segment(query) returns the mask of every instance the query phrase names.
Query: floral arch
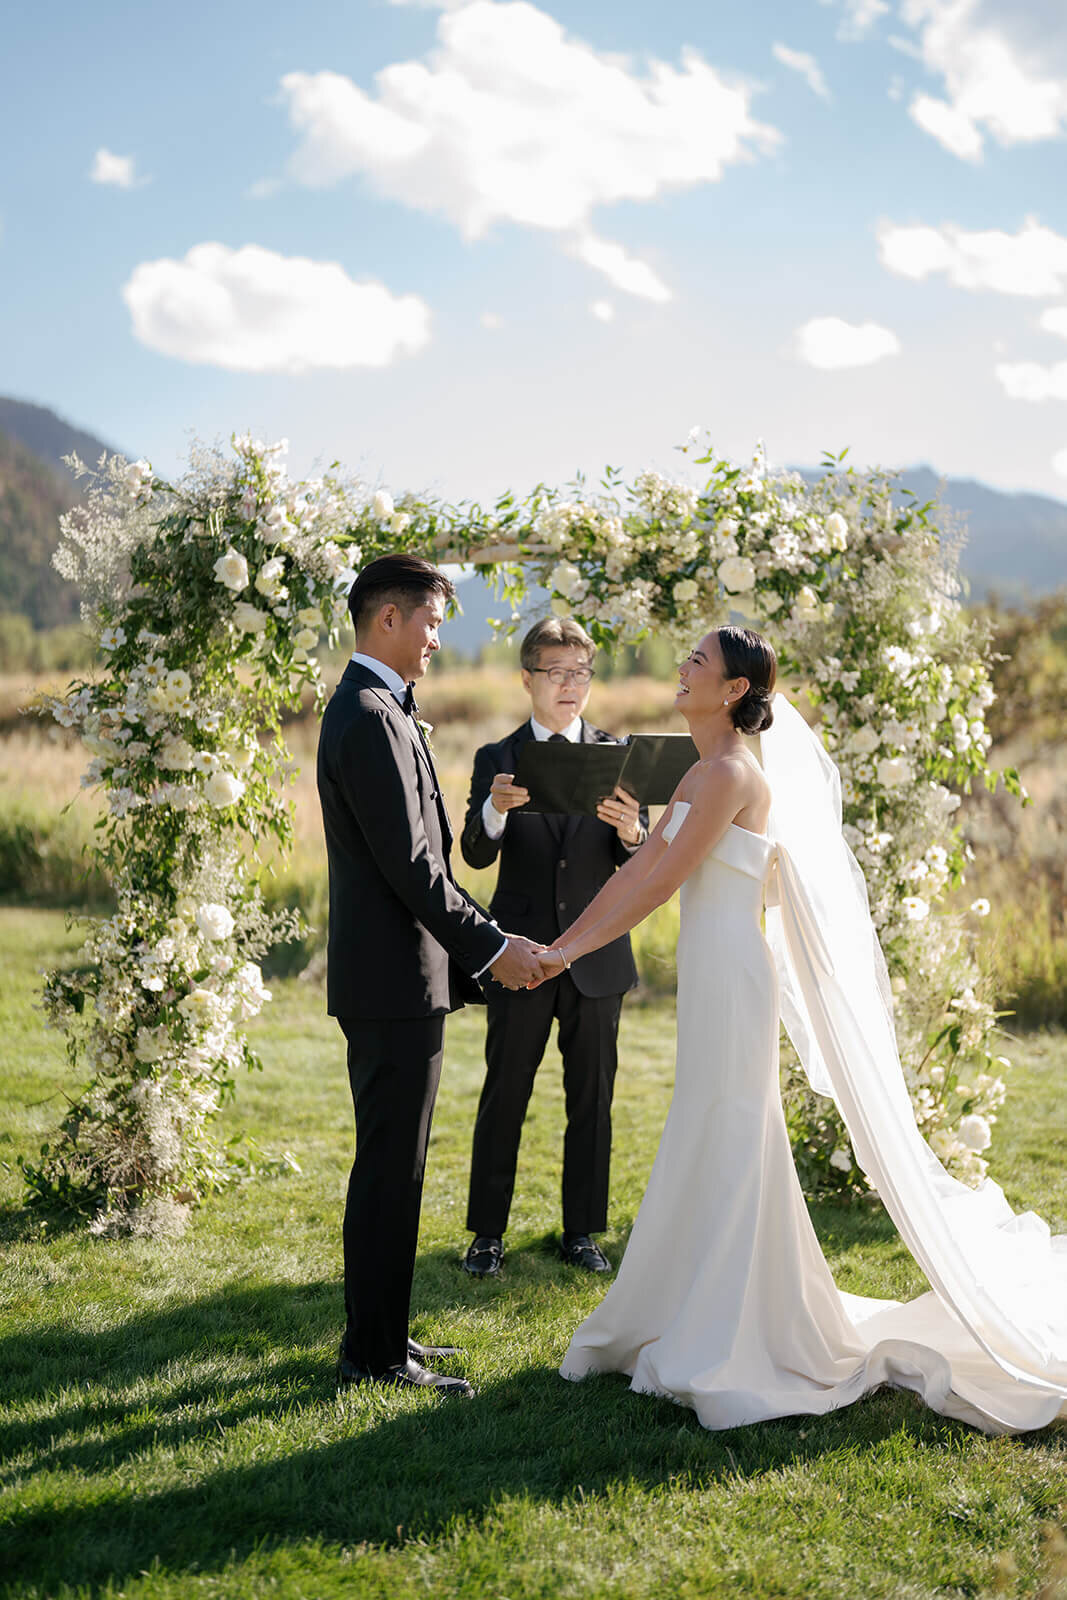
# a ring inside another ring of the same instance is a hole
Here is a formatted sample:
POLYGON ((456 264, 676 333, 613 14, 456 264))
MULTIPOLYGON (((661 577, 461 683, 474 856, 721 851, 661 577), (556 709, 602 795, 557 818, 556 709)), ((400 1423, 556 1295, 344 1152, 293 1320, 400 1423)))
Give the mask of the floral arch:
MULTIPOLYGON (((79 731, 92 757, 83 784, 101 786, 108 800, 95 848, 115 887, 116 911, 90 923, 78 970, 49 974, 44 999, 51 1022, 65 1032, 71 1068, 89 1078, 38 1165, 24 1167, 30 1194, 61 1199, 87 1212, 98 1231, 173 1226, 197 1198, 228 1181, 226 1162, 210 1126, 240 1067, 258 1064, 240 1028, 269 999, 258 965, 268 947, 295 931, 295 918, 267 915, 256 880, 256 841, 267 835, 284 849, 291 837, 281 716, 308 687, 323 695, 316 649, 337 639, 355 566, 391 548, 468 561, 495 575, 509 610, 521 599, 530 574, 549 587, 555 611, 576 616, 603 647, 658 633, 684 649, 708 626, 740 612, 772 638, 784 675, 806 689, 843 775, 846 831, 865 872, 898 999, 898 1032, 917 1121, 945 1163, 966 1179, 980 1178, 1004 1084, 965 924, 942 903, 964 872, 966 848, 953 819, 959 786, 990 782, 984 714, 992 699, 988 640, 960 608, 955 545, 938 532, 933 505, 918 505, 882 474, 861 475, 830 457, 819 480, 768 473, 761 450, 746 467, 726 462, 691 438, 683 451, 705 471, 703 489, 646 471, 631 486, 610 470, 596 494, 540 488, 522 502, 506 494, 489 510, 370 490, 333 476, 296 483, 283 466, 284 447, 240 437, 231 452, 196 452, 184 479, 168 484, 146 463, 102 458, 85 505, 64 518, 56 566, 80 588, 103 655, 101 676, 47 702, 55 721, 79 731)), ((787 1075, 785 1102, 804 1183, 860 1193, 863 1182, 834 1109, 787 1075)))

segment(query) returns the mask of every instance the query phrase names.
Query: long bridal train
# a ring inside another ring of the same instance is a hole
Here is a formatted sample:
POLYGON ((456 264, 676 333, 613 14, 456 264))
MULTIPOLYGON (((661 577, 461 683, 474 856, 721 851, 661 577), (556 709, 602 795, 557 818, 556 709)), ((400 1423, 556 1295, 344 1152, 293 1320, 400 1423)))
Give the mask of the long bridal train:
MULTIPOLYGON (((829 1412, 884 1382, 917 1391, 931 1408, 995 1434, 1036 1429, 1067 1413, 1067 1236, 1054 1237, 1033 1212, 1016 1215, 990 1179, 973 1191, 947 1174, 917 1130, 898 1058, 884 961, 869 915, 863 878, 841 835, 839 774, 794 707, 778 695, 760 755, 775 798, 766 837, 733 825, 682 887, 675 1092, 649 1183, 615 1284, 572 1339, 560 1371, 570 1379, 605 1370, 628 1373, 635 1390, 666 1395, 692 1407, 705 1427, 724 1428, 784 1415, 829 1412), (860 1297, 838 1291, 812 1228, 793 1163, 778 1088, 778 1008, 814 1088, 833 1097, 846 1122, 856 1155, 932 1289, 908 1304, 860 1297), (766 890, 766 940, 759 925, 766 890)), ((684 825, 688 805, 677 801, 665 834, 672 840, 684 825)))

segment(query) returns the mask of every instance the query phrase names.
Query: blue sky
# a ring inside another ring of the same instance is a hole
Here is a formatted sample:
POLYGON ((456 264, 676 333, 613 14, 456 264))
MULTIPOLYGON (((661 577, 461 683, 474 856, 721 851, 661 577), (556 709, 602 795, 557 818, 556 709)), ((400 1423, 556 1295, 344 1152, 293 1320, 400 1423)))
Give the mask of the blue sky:
POLYGON ((807 464, 848 445, 858 463, 913 464, 1067 498, 1067 8, 1058 0, 665 0, 657 6, 601 0, 459 0, 447 5, 376 1, 147 6, 19 7, 5 23, 4 169, 0 175, 0 391, 44 404, 171 471, 193 436, 288 436, 294 471, 338 459, 374 483, 473 498, 615 466, 677 468, 672 446, 701 424, 723 452, 745 457, 759 437, 776 463, 807 464))

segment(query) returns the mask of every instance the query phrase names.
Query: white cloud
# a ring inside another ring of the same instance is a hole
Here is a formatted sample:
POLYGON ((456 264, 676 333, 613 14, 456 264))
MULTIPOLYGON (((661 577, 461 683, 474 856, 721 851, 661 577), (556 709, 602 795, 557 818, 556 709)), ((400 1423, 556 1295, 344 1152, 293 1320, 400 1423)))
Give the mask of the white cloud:
POLYGON ((622 245, 587 234, 572 241, 568 247, 571 253, 591 267, 603 273, 615 287, 624 292, 662 304, 672 298, 671 291, 650 266, 628 255, 622 245))
POLYGON ((870 321, 855 326, 837 317, 812 318, 796 331, 794 348, 797 358, 806 365, 826 370, 834 370, 867 365, 899 352, 901 343, 892 331, 870 321))
POLYGON ((136 174, 134 157, 117 155, 102 146, 96 151, 89 175, 90 181, 99 184, 129 189, 139 186, 148 180, 141 178, 136 174))
POLYGON ((914 120, 955 155, 970 160, 980 159, 985 134, 990 134, 1003 146, 1055 138, 1067 128, 1067 10, 1059 0, 903 0, 902 19, 918 31, 918 55, 929 72, 942 78, 947 97, 942 101, 918 93, 909 108, 914 120))
POLYGON ((625 59, 595 51, 527 0, 472 0, 438 19, 436 48, 424 58, 393 63, 377 73, 372 94, 336 72, 288 73, 281 81, 282 95, 300 141, 289 163, 290 174, 306 185, 324 188, 352 175, 366 176, 382 194, 414 209, 445 216, 472 240, 500 221, 555 231, 576 240, 572 251, 591 264, 594 256, 618 288, 624 275, 648 298, 668 298, 666 288, 648 267, 638 271, 617 247, 590 240, 593 210, 622 201, 649 201, 663 192, 719 181, 727 167, 775 147, 781 135, 751 118, 751 86, 728 79, 689 48, 678 66, 652 59, 640 74, 625 59))
POLYGON ((163 259, 141 263, 122 289, 137 339, 150 348, 192 363, 212 365, 235 371, 300 373, 317 368, 382 367, 404 354, 418 351, 429 339, 429 308, 416 295, 395 296, 379 282, 353 282, 339 264, 281 255, 251 244, 235 251, 217 242, 193 246, 183 260, 163 259))
POLYGON ((1060 476, 1067 478, 1067 447, 1057 452, 1052 459, 1052 466, 1054 471, 1060 476))
MULTIPOLYGON (((499 331, 504 325, 504 318, 498 313, 487 309, 481 314, 480 321, 482 326, 489 331, 499 331)), ((393 0, 393 3, 402 3, 402 0, 393 0)))
POLYGON ((934 137, 947 149, 961 159, 977 162, 982 159, 983 143, 981 135, 973 122, 957 107, 924 94, 915 94, 908 108, 909 114, 919 127, 934 137))
POLYGON ((1036 297, 1058 295, 1067 287, 1067 238, 1046 228, 1031 217, 1016 235, 997 230, 969 232, 950 223, 940 227, 881 225, 878 230, 879 255, 884 266, 897 275, 919 280, 942 271, 955 286, 976 290, 994 290, 1001 293, 1036 297))
POLYGON ((772 53, 778 61, 791 70, 798 72, 805 80, 812 92, 825 99, 830 100, 830 93, 823 74, 814 56, 808 53, 794 50, 783 44, 777 42, 772 45, 772 53))
POLYGON ((1050 308, 1043 312, 1039 320, 1042 329, 1067 338, 1067 306, 1050 308))
POLYGON ((615 316, 615 309, 611 302, 600 299, 592 302, 589 308, 591 315, 598 320, 607 323, 613 321, 615 316))
POLYGON ((998 364, 994 370, 1008 397, 1033 402, 1042 402, 1050 399, 1067 400, 1067 361, 1061 361, 1047 367, 1035 362, 1026 362, 1011 364, 998 364))
MULTIPOLYGON (((890 8, 886 0, 841 0, 842 15, 837 32, 838 39, 853 41, 860 39, 869 32, 879 17, 889 12, 890 8)), ((836 0, 822 0, 823 4, 832 5, 836 0)))

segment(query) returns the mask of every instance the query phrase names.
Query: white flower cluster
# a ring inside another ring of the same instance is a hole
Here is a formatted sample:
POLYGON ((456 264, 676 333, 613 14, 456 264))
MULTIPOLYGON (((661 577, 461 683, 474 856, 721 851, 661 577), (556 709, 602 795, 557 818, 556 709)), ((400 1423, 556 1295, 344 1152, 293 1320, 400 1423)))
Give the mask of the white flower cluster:
MULTIPOLYGON (((940 1033, 934 1055, 989 1063, 995 1019, 988 1007, 951 1027, 953 995, 972 991, 976 976, 957 922, 940 910, 945 894, 964 877, 965 852, 954 823, 959 797, 949 788, 985 776, 990 739, 983 719, 993 699, 987 646, 968 624, 959 603, 953 551, 884 478, 832 472, 813 484, 794 474, 772 476, 759 447, 745 468, 705 455, 710 477, 702 493, 649 471, 603 501, 553 502, 538 515, 532 534, 554 555, 540 570, 557 614, 577 616, 601 644, 634 639, 651 630, 687 649, 703 631, 733 614, 765 630, 778 652, 781 671, 808 683, 821 710, 824 737, 841 771, 847 838, 867 876, 874 918, 897 982, 903 1031, 908 1016, 923 1017, 927 1030, 911 1042, 921 1058, 940 1033)), ((955 1171, 980 1177, 986 1162, 963 1134, 961 1118, 993 1115, 982 1090, 961 1101, 951 1064, 913 1089, 917 1118, 928 1136, 936 1131, 955 1171)), ((859 1176, 832 1124, 824 1119, 826 1167, 859 1176)), ((988 912, 988 902, 976 900, 974 916, 988 912)))

